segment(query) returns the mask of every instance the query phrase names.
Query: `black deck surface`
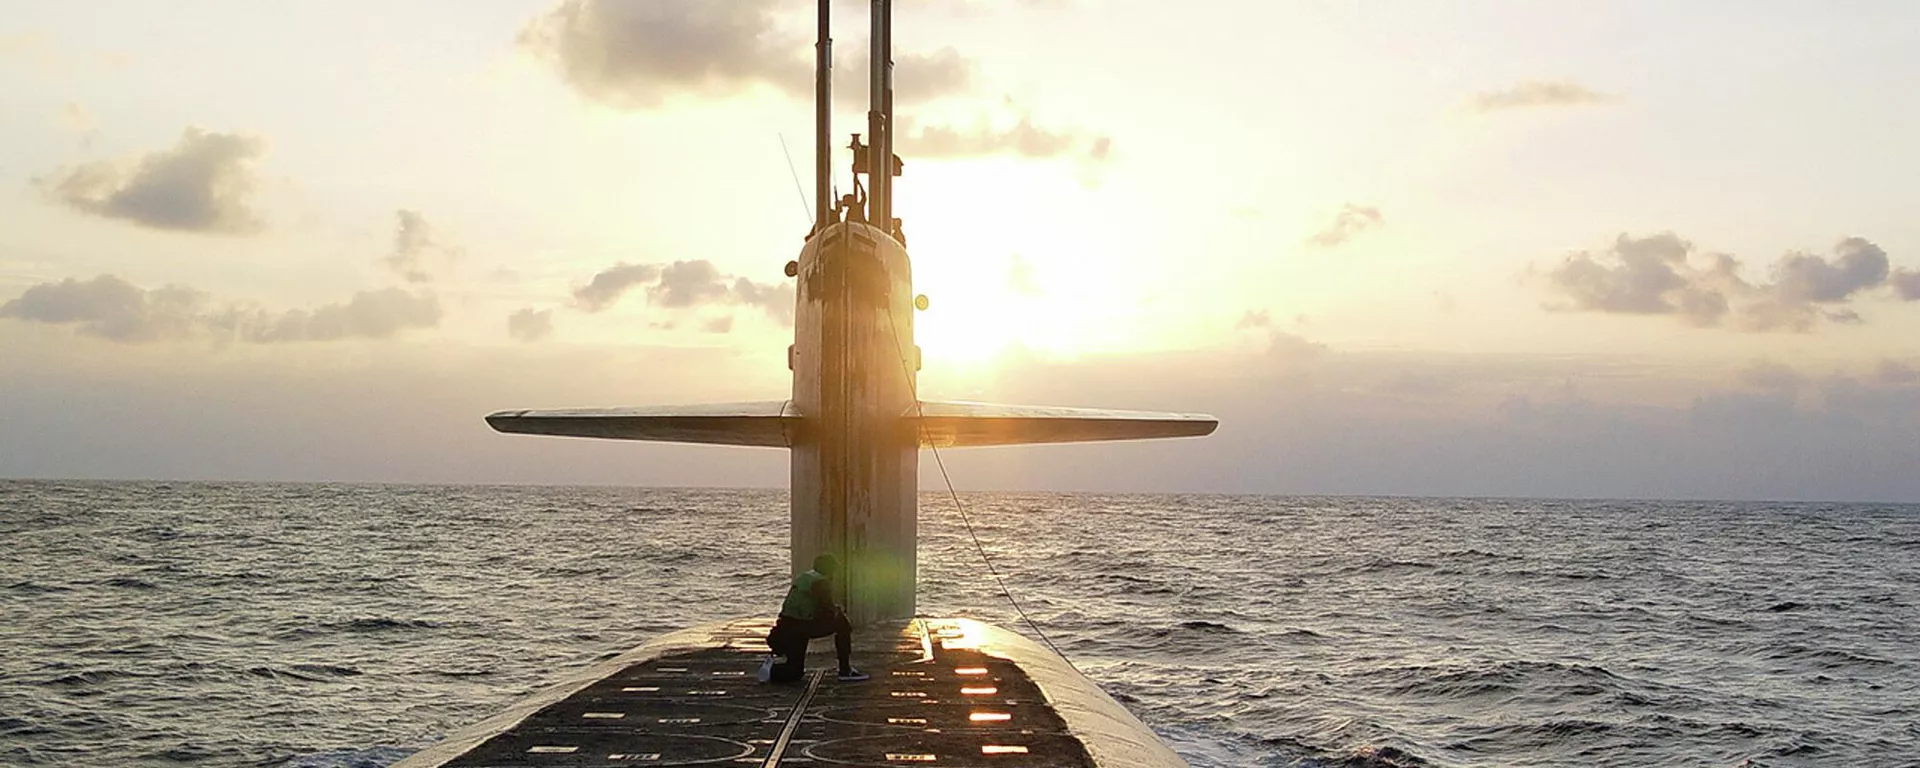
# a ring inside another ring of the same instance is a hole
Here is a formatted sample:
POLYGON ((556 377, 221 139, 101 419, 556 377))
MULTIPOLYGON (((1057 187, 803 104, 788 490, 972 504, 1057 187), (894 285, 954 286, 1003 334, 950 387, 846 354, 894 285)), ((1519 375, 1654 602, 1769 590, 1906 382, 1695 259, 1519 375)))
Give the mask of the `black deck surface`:
POLYGON ((873 678, 860 684, 835 681, 831 638, 813 641, 805 681, 791 685, 760 684, 753 677, 766 653, 767 622, 737 620, 713 632, 711 646, 633 664, 548 707, 444 765, 468 768, 520 766, 815 765, 1092 767, 1087 751, 1046 703, 1036 685, 1014 663, 973 650, 943 647, 939 621, 856 631, 854 663, 873 678))

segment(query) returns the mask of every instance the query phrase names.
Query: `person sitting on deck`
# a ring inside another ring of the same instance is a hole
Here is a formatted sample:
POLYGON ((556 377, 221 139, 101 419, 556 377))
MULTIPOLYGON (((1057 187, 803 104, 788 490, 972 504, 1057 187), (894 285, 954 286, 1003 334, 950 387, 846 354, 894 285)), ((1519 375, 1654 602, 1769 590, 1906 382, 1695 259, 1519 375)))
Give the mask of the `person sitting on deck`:
POLYGON ((838 563, 830 554, 820 554, 814 560, 812 569, 795 577, 783 604, 778 620, 765 640, 776 658, 770 658, 762 665, 761 680, 776 682, 792 682, 800 680, 804 674, 805 657, 810 639, 833 635, 839 664, 838 680, 845 682, 863 681, 870 677, 851 667, 851 625, 845 613, 833 600, 832 579, 839 569, 838 563))

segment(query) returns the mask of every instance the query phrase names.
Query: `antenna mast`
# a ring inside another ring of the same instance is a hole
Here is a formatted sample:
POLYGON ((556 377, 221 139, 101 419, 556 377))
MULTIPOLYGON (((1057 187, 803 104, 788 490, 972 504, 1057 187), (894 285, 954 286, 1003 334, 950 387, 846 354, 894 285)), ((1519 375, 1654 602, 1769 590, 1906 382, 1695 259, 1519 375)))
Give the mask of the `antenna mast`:
POLYGON ((866 165, 871 189, 868 220, 885 232, 892 232, 892 180, 894 168, 892 145, 891 78, 891 0, 872 0, 870 43, 871 57, 869 131, 869 161, 866 165))
POLYGON ((831 71, 832 65, 830 19, 831 0, 818 0, 818 33, 816 47, 816 154, 815 205, 814 228, 816 232, 828 225, 833 216, 831 153, 831 71))

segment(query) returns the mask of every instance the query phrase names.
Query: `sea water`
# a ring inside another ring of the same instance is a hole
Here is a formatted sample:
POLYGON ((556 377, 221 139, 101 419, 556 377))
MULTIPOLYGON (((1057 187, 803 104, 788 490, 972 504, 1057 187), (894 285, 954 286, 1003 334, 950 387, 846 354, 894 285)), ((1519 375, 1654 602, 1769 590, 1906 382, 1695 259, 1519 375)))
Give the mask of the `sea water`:
MULTIPOLYGON (((961 493, 980 547, 945 493, 921 499, 921 606, 924 614, 974 616, 1051 642, 1198 768, 1217 766, 1920 766, 1920 507, 1888 505, 961 493)), ((0 765, 384 766, 578 668, 690 623, 774 613, 785 588, 787 512, 784 491, 0 481, 0 765)))

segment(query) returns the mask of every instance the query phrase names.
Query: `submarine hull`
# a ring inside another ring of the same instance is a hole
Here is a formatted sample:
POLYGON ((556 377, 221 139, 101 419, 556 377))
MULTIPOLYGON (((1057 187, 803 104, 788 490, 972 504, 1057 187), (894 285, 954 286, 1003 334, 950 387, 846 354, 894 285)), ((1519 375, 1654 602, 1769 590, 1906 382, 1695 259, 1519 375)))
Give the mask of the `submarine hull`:
POLYGON ((873 677, 861 683, 837 682, 830 637, 811 643, 807 674, 797 684, 762 684, 754 677, 767 652, 768 619, 743 619, 704 625, 666 635, 582 671, 493 717, 458 732, 396 764, 395 768, 462 768, 524 766, 761 765, 1097 766, 1101 768, 1184 768, 1185 764, 1142 723, 1059 656, 1015 633, 970 619, 918 618, 860 628, 855 633, 854 664, 873 677))

